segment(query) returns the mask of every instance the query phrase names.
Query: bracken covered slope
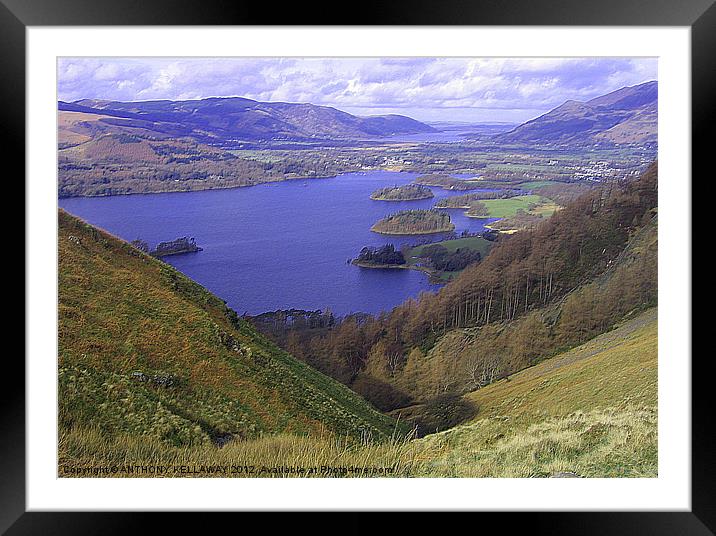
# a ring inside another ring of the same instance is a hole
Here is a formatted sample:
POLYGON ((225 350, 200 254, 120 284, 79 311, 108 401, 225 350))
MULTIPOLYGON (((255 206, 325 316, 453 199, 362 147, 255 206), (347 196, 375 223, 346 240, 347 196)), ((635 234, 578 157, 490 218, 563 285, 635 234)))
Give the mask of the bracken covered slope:
POLYGON ((224 302, 166 264, 147 255, 124 242, 60 210, 59 215, 59 432, 77 427, 95 427, 108 436, 119 433, 150 437, 176 445, 207 444, 280 432, 302 434, 332 432, 343 436, 383 438, 396 432, 395 421, 379 413, 351 390, 300 362, 268 341, 227 307, 224 302))

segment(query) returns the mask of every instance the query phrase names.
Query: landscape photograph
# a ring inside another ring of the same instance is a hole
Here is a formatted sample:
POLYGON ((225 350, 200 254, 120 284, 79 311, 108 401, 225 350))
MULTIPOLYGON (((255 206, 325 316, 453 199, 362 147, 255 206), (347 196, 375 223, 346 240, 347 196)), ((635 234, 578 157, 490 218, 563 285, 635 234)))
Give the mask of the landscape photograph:
POLYGON ((656 57, 59 57, 57 62, 58 426, 58 478, 658 478, 658 77, 656 57))

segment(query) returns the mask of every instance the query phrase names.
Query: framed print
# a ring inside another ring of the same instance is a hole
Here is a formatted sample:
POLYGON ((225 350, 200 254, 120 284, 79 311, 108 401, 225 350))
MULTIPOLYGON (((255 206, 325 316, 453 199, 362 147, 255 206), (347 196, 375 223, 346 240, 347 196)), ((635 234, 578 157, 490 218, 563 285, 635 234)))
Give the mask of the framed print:
POLYGON ((501 511, 485 518, 497 523, 515 511, 531 530, 553 533, 709 534, 716 527, 707 374, 691 356, 692 175, 702 169, 714 86, 713 33, 716 7, 694 0, 679 6, 658 2, 516 2, 506 6, 452 3, 364 5, 351 21, 334 20, 319 8, 275 10, 217 3, 10 2, 0 5, 5 76, 3 95, 8 154, 25 154, 26 354, 24 390, 14 380, 3 395, 3 528, 13 535, 33 531, 126 532, 144 522, 130 511, 501 511))

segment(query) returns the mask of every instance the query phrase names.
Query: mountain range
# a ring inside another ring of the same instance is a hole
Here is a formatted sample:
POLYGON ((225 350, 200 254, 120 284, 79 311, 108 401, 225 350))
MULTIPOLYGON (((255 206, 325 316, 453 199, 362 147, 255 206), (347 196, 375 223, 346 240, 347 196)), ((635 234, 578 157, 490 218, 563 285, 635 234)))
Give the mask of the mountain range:
POLYGON ((224 97, 179 101, 164 100, 133 102, 124 102, 90 99, 57 103, 60 111, 100 115, 99 123, 108 130, 113 126, 154 132, 161 136, 189 136, 201 142, 252 140, 370 139, 402 134, 436 132, 435 128, 405 116, 391 115, 360 117, 326 106, 277 102, 262 102, 239 97, 224 97))
POLYGON ((657 143, 657 122, 658 88, 656 80, 641 84, 623 88, 585 102, 570 100, 547 113, 525 123, 506 133, 498 135, 494 138, 497 142, 526 144, 535 143, 568 144, 600 144, 657 143))
MULTIPOLYGON (((324 140, 363 140, 398 135, 438 132, 437 128, 403 115, 391 115, 360 117, 331 107, 302 103, 262 102, 240 97, 216 97, 207 99, 178 101, 164 100, 131 102, 85 99, 69 102, 59 101, 61 146, 69 140, 82 141, 99 135, 118 131, 161 139, 190 137, 199 142, 211 144, 244 141, 292 140, 297 141, 324 140)), ((651 144, 657 141, 658 84, 655 80, 641 84, 623 88, 585 102, 569 100, 558 107, 505 133, 498 132, 492 138, 495 142, 515 144, 651 144)))

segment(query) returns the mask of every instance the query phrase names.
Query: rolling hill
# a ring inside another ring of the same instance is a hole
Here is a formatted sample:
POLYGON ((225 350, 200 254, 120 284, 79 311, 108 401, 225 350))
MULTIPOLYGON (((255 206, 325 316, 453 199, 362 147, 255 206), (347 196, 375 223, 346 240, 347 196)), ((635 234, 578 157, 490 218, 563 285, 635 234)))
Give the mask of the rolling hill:
POLYGON ((219 444, 232 439, 249 439, 280 433, 302 436, 330 433, 352 438, 384 438, 402 430, 392 419, 379 413, 348 388, 301 363, 268 341, 212 294, 166 264, 60 210, 59 215, 59 419, 61 436, 77 429, 90 430, 108 439, 124 434, 178 447, 219 444))
POLYGON ((622 88, 606 95, 583 102, 571 100, 543 115, 525 123, 506 133, 495 136, 494 140, 505 143, 593 144, 655 144, 657 140, 657 119, 658 85, 655 80, 638 85, 622 88))
MULTIPOLYGON (((105 131, 127 130, 151 132, 160 137, 190 137, 199 142, 226 142, 240 140, 368 139, 400 134, 411 134, 436 131, 432 127, 408 117, 397 115, 358 117, 331 107, 308 104, 273 102, 261 102, 239 97, 227 97, 180 101, 161 100, 157 101, 125 102, 85 99, 69 103, 60 101, 58 107, 60 113, 88 114, 95 122, 95 128, 105 131)), ((75 132, 70 127, 67 132, 75 132)))

